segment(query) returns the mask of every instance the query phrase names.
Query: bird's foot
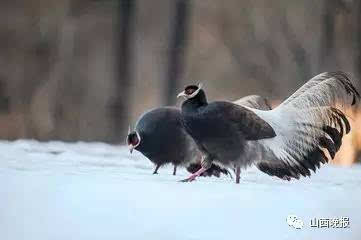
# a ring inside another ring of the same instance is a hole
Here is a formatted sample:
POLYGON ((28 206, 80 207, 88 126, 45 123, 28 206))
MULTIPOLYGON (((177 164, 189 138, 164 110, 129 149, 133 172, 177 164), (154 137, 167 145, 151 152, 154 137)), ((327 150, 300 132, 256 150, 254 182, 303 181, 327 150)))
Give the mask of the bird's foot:
POLYGON ((160 167, 160 165, 156 165, 156 168, 154 170, 153 175, 156 174, 158 174, 158 170, 160 167))
POLYGON ((207 170, 206 168, 202 167, 200 169, 189 177, 185 179, 180 181, 181 182, 191 182, 193 181, 199 176, 207 170))
POLYGON ((191 182, 195 180, 197 176, 195 176, 191 175, 191 176, 185 179, 179 181, 182 182, 191 182))
POLYGON ((291 177, 287 176, 284 176, 282 179, 284 180, 291 181, 291 177))
POLYGON ((240 182, 240 166, 237 166, 236 169, 236 184, 239 184, 240 182))

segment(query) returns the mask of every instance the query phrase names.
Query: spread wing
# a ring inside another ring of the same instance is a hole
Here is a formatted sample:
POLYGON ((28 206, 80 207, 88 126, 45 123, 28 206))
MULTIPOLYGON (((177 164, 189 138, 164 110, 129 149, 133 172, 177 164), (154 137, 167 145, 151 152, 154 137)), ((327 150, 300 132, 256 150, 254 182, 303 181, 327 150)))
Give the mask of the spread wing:
POLYGON ((250 96, 246 96, 233 102, 234 103, 242 106, 249 107, 261 110, 271 110, 271 107, 267 99, 258 95, 248 95, 250 96))
POLYGON ((342 137, 350 131, 350 124, 344 113, 344 109, 356 104, 360 99, 360 95, 354 87, 346 74, 341 72, 323 73, 311 79, 303 86, 276 108, 270 111, 262 111, 252 108, 248 108, 269 124, 274 130, 276 134, 275 138, 264 139, 248 142, 248 155, 255 151, 260 153, 260 161, 256 165, 260 170, 270 175, 289 180, 293 177, 297 179, 301 176, 310 176, 310 170, 316 171, 316 169, 320 167, 321 163, 325 163, 334 158, 342 143, 342 137))
POLYGON ((292 105, 297 108, 301 108, 321 106, 336 106, 337 104, 346 105, 348 106, 350 103, 349 99, 351 99, 351 105, 354 105, 360 97, 358 92, 353 85, 350 79, 346 73, 340 71, 336 72, 328 72, 322 73, 314 77, 307 82, 288 98, 283 102, 282 102, 280 106, 288 105, 292 105))

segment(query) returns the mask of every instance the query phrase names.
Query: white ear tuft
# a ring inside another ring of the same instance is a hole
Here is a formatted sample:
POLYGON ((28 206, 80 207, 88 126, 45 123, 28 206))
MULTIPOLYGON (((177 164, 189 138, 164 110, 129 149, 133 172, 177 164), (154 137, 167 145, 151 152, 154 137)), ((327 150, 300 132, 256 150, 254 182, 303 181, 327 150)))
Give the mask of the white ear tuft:
POLYGON ((198 86, 199 89, 202 89, 203 83, 199 83, 198 86))

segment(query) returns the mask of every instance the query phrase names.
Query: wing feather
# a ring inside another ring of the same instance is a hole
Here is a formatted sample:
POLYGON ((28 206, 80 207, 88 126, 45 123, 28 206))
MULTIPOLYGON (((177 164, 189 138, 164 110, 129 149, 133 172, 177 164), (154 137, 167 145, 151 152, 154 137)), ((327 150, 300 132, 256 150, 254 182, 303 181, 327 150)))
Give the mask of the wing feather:
POLYGON ((249 107, 261 110, 271 110, 271 106, 266 98, 262 97, 258 95, 249 95, 232 102, 238 105, 249 107))
POLYGON ((253 141, 249 141, 250 149, 257 147, 261 154, 262 159, 255 164, 260 170, 270 175, 289 180, 293 178, 299 179, 300 176, 310 176, 310 170, 315 171, 323 164, 334 158, 342 143, 342 137, 346 134, 350 132, 351 127, 349 122, 343 111, 343 107, 349 107, 356 104, 360 100, 360 96, 348 77, 345 73, 339 72, 323 73, 311 79, 275 109, 270 111, 260 111, 256 109, 248 108, 268 123, 275 131, 277 137, 253 141))
POLYGON ((339 71, 337 72, 328 72, 322 73, 316 76, 311 79, 301 87, 281 104, 280 107, 291 104, 295 107, 299 108, 303 108, 321 106, 334 106, 337 104, 341 104, 348 103, 351 96, 351 105, 354 105, 360 97, 358 92, 353 85, 348 75, 343 72, 339 71))

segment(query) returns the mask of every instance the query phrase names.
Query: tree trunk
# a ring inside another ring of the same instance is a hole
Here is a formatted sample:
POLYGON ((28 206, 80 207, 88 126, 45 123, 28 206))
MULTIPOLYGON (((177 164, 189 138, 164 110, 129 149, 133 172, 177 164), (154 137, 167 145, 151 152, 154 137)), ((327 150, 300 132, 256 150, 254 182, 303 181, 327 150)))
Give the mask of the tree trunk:
POLYGON ((325 0, 324 5, 322 18, 321 33, 322 33, 321 38, 320 48, 319 65, 319 71, 332 71, 328 68, 339 68, 338 60, 337 58, 337 54, 335 50, 336 46, 335 45, 335 41, 337 33, 336 32, 336 23, 337 19, 336 19, 339 14, 344 12, 347 8, 344 1, 340 0, 335 0, 329 1, 325 0))
POLYGON ((356 9, 354 19, 354 45, 353 47, 356 53, 355 54, 354 65, 354 69, 357 81, 356 84, 358 88, 358 90, 361 86, 361 29, 360 25, 361 21, 361 3, 360 1, 356 1, 355 6, 356 9))
POLYGON ((306 50, 305 49, 302 45, 302 42, 299 40, 297 38, 291 27, 290 27, 286 16, 284 12, 281 18, 281 30, 286 41, 287 46, 289 50, 293 57, 292 57, 296 64, 297 64, 299 81, 302 82, 312 77, 312 69, 309 57, 306 50))
POLYGON ((170 38, 168 65, 166 80, 167 82, 165 86, 165 98, 164 100, 167 105, 174 105, 176 101, 176 96, 179 89, 178 83, 181 78, 184 68, 184 55, 185 57, 187 43, 186 43, 188 31, 188 21, 190 13, 190 4, 188 0, 177 0, 175 4, 175 11, 173 23, 170 38))
POLYGON ((131 45, 133 21, 136 2, 135 0, 118 0, 118 20, 116 24, 116 31, 117 31, 115 43, 116 43, 116 54, 117 52, 116 66, 117 72, 115 82, 115 96, 111 103, 110 113, 113 121, 114 135, 110 138, 114 143, 124 139, 126 133, 127 125, 129 120, 130 102, 131 68, 132 59, 131 52, 131 45))

